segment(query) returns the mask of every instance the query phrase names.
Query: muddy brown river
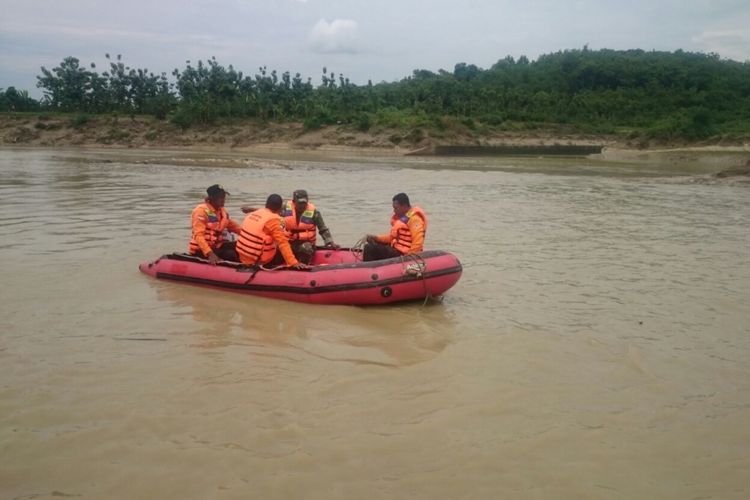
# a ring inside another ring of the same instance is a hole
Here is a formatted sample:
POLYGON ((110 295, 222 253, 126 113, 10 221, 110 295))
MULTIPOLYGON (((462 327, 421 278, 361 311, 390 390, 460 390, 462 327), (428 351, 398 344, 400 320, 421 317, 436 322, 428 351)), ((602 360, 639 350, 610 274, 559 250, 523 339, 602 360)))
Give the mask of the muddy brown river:
POLYGON ((149 152, 2 149, 0 153, 0 475, 0 498, 183 499, 529 499, 747 499, 750 493, 750 185, 711 181, 699 167, 605 164, 581 159, 296 157, 282 154, 231 156, 149 152), (316 306, 251 297, 150 279, 138 272, 138 263, 188 246, 190 211, 214 182, 231 191, 226 208, 238 220, 242 203, 261 204, 269 193, 306 188, 340 244, 352 245, 366 233, 387 231, 392 195, 403 190, 431 216, 426 248, 450 250, 462 260, 465 274, 440 303, 415 303, 385 307, 316 306))

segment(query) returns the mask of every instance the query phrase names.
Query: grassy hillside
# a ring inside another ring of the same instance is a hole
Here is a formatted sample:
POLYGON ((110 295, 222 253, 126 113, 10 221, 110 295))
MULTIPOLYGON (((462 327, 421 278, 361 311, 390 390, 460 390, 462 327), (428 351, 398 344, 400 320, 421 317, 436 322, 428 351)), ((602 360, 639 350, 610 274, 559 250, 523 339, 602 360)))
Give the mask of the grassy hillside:
POLYGON ((71 120, 85 121, 95 116, 122 117, 150 115, 183 130, 209 126, 232 126, 237 123, 300 125, 305 133, 331 126, 355 133, 380 135, 387 130, 392 143, 419 144, 424 141, 481 141, 509 134, 594 135, 643 146, 650 144, 712 142, 738 143, 750 136, 750 64, 724 60, 713 54, 605 50, 591 51, 584 49, 545 54, 534 61, 506 57, 487 69, 464 63, 456 64, 453 72, 419 70, 397 82, 356 85, 324 68, 320 85, 314 86, 311 79, 261 68, 252 77, 212 60, 172 71, 172 77, 126 66, 118 57, 101 75, 71 56, 50 71, 44 67, 38 81, 46 96, 40 103, 29 98, 27 93, 10 88, 0 93, 0 111, 66 112, 75 114, 71 120))

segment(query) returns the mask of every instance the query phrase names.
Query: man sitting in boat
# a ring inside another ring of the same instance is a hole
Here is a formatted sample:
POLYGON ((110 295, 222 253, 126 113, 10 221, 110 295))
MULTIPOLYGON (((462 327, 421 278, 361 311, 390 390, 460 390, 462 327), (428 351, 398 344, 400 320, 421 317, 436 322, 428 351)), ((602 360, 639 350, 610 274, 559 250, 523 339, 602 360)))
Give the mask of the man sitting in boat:
POLYGON ((390 233, 382 235, 366 235, 366 244, 363 250, 363 261, 378 260, 422 252, 427 226, 427 218, 425 212, 417 206, 411 207, 408 196, 404 193, 398 193, 392 198, 393 214, 391 218, 391 228, 390 233))
POLYGON ((300 189, 293 192, 293 199, 285 203, 281 215, 285 221, 285 229, 293 252, 296 258, 305 264, 309 264, 316 250, 317 231, 322 237, 326 247, 334 249, 341 247, 334 243, 330 230, 326 226, 321 214, 309 200, 306 190, 300 189))
MULTIPOLYGON (((241 227, 240 235, 236 246, 240 262, 250 265, 263 265, 271 263, 279 252, 287 266, 293 269, 308 269, 307 265, 299 262, 292 252, 287 236, 282 225, 283 221, 280 215, 282 208, 282 197, 277 194, 273 194, 268 197, 264 208, 253 211, 247 215, 241 227)), ((280 263, 281 259, 275 259, 280 263)))
POLYGON ((236 243, 225 240, 224 234, 225 230, 239 235, 241 226, 238 222, 230 219, 224 206, 226 197, 229 193, 220 184, 215 184, 207 188, 207 197, 204 202, 196 206, 192 212, 191 216, 192 234, 188 250, 190 254, 206 258, 213 266, 220 260, 238 261, 239 258, 235 248, 236 243))

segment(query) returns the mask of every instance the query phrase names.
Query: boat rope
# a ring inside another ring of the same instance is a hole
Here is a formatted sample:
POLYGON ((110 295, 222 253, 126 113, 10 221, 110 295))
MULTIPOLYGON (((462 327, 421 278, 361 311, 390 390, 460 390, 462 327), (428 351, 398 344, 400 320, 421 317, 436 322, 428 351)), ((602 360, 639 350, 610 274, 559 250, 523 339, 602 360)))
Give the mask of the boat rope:
MULTIPOLYGON (((430 297, 424 272, 427 268, 427 264, 422 256, 418 254, 407 254, 400 257, 402 264, 404 264, 403 271, 404 275, 412 275, 422 280, 424 290, 425 298, 422 306, 425 306, 430 297), (409 261, 413 261, 413 264, 409 264, 409 261)), ((360 238, 350 249, 356 260, 364 257, 363 248, 366 242, 366 238, 360 238)))
POLYGON ((247 285, 252 281, 261 268, 262 266, 257 265, 253 265, 252 267, 251 265, 252 272, 248 279, 246 280, 244 284, 247 285))
POLYGON ((418 254, 406 254, 401 257, 403 263, 405 264, 404 269, 404 274, 409 274, 421 279, 423 284, 425 297, 422 307, 425 307, 430 297, 428 290, 424 270, 425 272, 427 266, 423 257, 418 254), (415 264, 408 264, 407 261, 413 261, 415 264))
POLYGON ((272 267, 268 267, 261 265, 256 264, 251 267, 253 270, 251 276, 246 280, 245 284, 249 284, 253 280, 257 273, 261 270, 268 272, 274 272, 279 271, 286 270, 291 267, 287 265, 280 265, 272 267))
POLYGON ((355 244, 350 247, 350 251, 354 257, 355 261, 363 260, 364 253, 363 249, 366 242, 366 238, 361 238, 355 242, 355 244))

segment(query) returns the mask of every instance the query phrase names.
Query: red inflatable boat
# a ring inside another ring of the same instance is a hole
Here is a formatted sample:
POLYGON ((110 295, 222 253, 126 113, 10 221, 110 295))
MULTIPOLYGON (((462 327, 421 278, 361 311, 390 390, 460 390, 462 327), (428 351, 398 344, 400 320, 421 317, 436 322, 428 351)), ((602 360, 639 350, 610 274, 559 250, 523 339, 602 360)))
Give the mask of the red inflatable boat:
POLYGON ((456 256, 444 251, 427 251, 417 254, 370 262, 362 262, 361 251, 345 249, 338 250, 318 249, 311 263, 313 267, 309 270, 301 271, 284 268, 270 269, 222 261, 214 267, 204 259, 184 254, 168 254, 154 261, 141 264, 138 268, 144 273, 157 278, 222 289, 242 293, 280 299, 319 304, 371 305, 424 299, 441 295, 455 284, 461 276, 462 267, 456 256))

